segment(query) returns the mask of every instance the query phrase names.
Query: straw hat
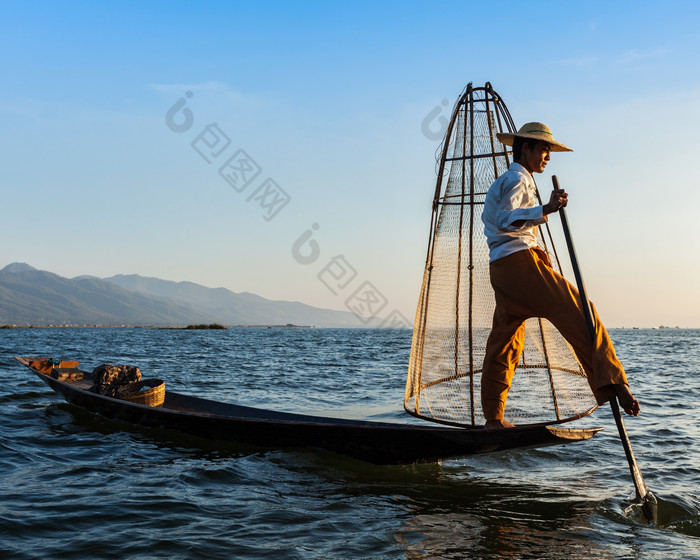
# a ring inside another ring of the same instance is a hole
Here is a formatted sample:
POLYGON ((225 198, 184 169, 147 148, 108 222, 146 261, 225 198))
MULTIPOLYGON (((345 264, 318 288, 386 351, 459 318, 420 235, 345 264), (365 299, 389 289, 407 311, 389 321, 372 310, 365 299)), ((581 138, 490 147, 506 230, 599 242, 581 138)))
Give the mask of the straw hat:
POLYGON ((507 146, 512 146, 515 137, 520 137, 530 139, 539 140, 547 143, 551 146, 551 150, 555 152, 572 152, 572 149, 554 140, 551 130, 547 126, 542 123, 536 122, 525 123, 516 133, 497 133, 497 137, 500 142, 507 146))

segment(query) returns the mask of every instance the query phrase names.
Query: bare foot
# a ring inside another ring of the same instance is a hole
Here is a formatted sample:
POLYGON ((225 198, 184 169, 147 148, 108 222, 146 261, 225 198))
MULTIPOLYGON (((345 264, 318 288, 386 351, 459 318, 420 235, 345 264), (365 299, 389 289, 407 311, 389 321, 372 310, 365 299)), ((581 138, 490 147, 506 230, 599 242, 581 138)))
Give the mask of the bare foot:
POLYGON ((598 394, 604 402, 617 398, 621 408, 629 415, 638 416, 641 410, 639 403, 630 392, 629 387, 625 384, 610 384, 602 387, 598 389, 598 394))
POLYGON ((485 428, 489 429, 490 428, 506 428, 515 427, 515 425, 502 419, 500 420, 487 420, 485 424, 485 428))
POLYGON ((639 402, 634 397, 631 393, 628 386, 623 384, 619 385, 613 385, 619 404, 628 415, 637 416, 641 410, 639 402))

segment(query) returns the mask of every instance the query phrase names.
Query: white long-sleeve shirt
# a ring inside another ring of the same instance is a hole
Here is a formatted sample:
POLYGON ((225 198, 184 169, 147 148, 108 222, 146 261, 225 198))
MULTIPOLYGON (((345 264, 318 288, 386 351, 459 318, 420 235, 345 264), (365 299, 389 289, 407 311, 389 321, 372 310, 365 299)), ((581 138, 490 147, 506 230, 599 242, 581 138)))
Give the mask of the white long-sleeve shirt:
POLYGON ((531 174, 520 164, 512 163, 507 171, 496 179, 487 192, 482 219, 490 254, 489 263, 516 252, 538 246, 537 239, 537 226, 548 221, 536 196, 536 187, 531 174), (519 227, 514 227, 513 222, 524 220, 524 224, 519 227))

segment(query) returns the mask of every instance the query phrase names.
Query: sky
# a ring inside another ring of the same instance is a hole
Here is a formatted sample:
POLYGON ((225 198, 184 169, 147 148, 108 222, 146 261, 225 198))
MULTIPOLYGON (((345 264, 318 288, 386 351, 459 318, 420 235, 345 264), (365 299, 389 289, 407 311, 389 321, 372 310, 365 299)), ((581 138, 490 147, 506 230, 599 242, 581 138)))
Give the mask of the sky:
POLYGON ((350 309, 355 291, 370 285, 383 300, 375 321, 413 320, 424 268, 435 176, 435 155, 443 120, 468 82, 481 87, 487 80, 503 98, 517 126, 532 120, 545 122, 575 153, 556 154, 537 183, 549 186, 555 173, 570 195, 568 215, 588 293, 608 327, 700 327, 699 178, 692 165, 700 151, 700 3, 691 1, 483 2, 36 2, 0 1, 0 184, 2 205, 0 267, 18 261, 65 276, 132 274, 184 281, 334 309, 350 309))

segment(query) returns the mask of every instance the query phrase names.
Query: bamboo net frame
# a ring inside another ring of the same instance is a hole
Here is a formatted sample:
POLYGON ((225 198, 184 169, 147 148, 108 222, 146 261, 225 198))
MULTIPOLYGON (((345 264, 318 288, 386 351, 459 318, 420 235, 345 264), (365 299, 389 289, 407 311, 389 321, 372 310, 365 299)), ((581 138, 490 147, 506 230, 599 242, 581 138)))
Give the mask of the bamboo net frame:
MULTIPOLYGON (((495 299, 489 278, 489 255, 481 217, 487 190, 496 178, 508 169, 512 154, 496 137, 497 132, 516 132, 514 122, 503 101, 489 83, 476 88, 470 83, 457 100, 441 147, 433 205, 425 270, 415 319, 404 403, 405 410, 414 416, 441 423, 472 427, 483 424, 480 395, 480 383, 485 347, 492 323, 495 299)), ((525 321, 525 345, 506 404, 506 419, 517 424, 560 423, 590 414, 596 407, 583 370, 572 349, 551 323, 544 319, 532 318, 525 321)), ((538 242, 560 273, 561 268, 547 224, 538 233, 538 242)))

